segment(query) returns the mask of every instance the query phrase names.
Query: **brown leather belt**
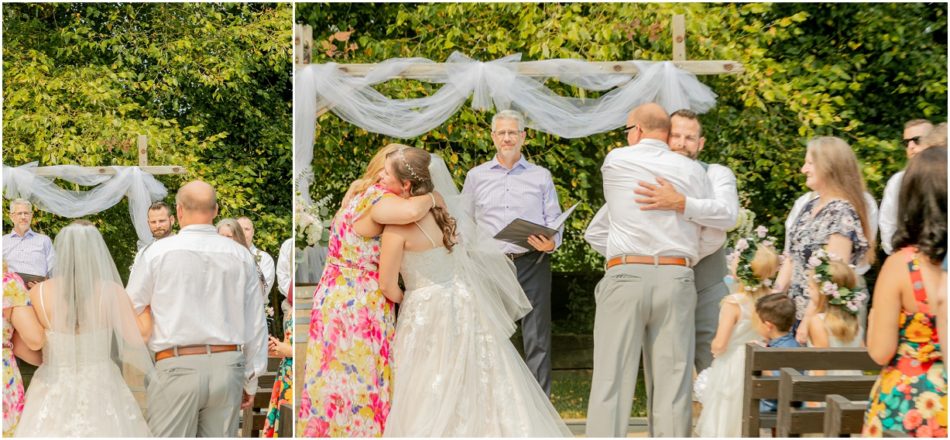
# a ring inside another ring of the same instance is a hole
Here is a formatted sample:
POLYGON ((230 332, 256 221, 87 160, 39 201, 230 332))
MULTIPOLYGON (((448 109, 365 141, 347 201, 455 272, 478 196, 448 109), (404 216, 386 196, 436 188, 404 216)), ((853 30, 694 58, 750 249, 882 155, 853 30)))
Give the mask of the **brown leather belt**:
POLYGON ((649 256, 626 255, 612 258, 607 261, 606 266, 607 269, 622 264, 639 264, 662 265, 669 265, 688 266, 688 259, 683 257, 669 257, 661 256, 657 257, 649 256))
POLYGON ((234 351, 238 351, 241 347, 237 345, 191 345, 189 346, 178 346, 160 351, 155 354, 155 360, 158 361, 169 358, 179 356, 205 354, 234 351))

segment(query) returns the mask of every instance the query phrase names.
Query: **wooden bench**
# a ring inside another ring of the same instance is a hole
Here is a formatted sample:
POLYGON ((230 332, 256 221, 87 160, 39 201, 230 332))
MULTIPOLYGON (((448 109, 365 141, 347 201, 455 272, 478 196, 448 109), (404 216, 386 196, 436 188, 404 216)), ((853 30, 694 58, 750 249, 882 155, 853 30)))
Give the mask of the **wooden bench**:
POLYGON ((279 420, 280 420, 278 428, 277 436, 281 438, 294 438, 294 411, 291 404, 285 403, 280 405, 279 420))
MULTIPOLYGON (((760 401, 765 399, 778 400, 780 376, 762 376, 763 371, 773 370, 777 371, 786 367, 798 370, 839 370, 844 369, 867 370, 877 370, 881 368, 868 356, 865 348, 765 348, 753 342, 746 345, 746 353, 744 373, 744 389, 742 423, 742 437, 759 437, 759 429, 776 427, 777 414, 760 414, 759 409, 760 401)), ((819 419, 816 425, 807 427, 821 433, 824 423, 819 419)))
POLYGON ((785 367, 780 370, 780 379, 777 403, 776 432, 778 437, 790 437, 802 434, 823 432, 827 408, 793 408, 793 402, 825 402, 828 394, 835 394, 851 400, 866 400, 878 376, 854 375, 840 376, 842 375, 815 376, 805 375, 795 369, 785 367))
POLYGON ((258 378, 258 389, 253 399, 252 407, 242 410, 240 432, 240 436, 245 438, 256 437, 260 437, 260 432, 264 427, 273 387, 277 379, 276 374, 282 359, 280 358, 268 358, 267 372, 258 378))
POLYGON ((860 434, 862 430, 865 413, 868 405, 866 401, 853 401, 838 394, 826 395, 826 408, 824 420, 823 435, 828 438, 843 437, 847 437, 853 434, 860 434))

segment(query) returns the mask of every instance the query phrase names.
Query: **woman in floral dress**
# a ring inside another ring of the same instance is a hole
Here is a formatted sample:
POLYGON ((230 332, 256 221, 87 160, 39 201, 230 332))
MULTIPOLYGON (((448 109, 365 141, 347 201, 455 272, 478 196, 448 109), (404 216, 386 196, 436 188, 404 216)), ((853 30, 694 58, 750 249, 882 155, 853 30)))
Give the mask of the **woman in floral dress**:
POLYGON ((362 178, 352 185, 332 223, 326 265, 315 294, 309 329, 304 381, 300 389, 301 397, 296 426, 297 437, 369 437, 382 435, 390 408, 391 386, 390 350, 394 334, 394 305, 383 296, 378 286, 379 238, 383 224, 407 224, 422 218, 433 205, 429 195, 404 199, 385 192, 376 182, 384 168, 386 154, 402 145, 389 144, 374 156, 362 178))
POLYGON ((915 437, 947 437, 947 379, 944 361, 941 354, 934 303, 927 297, 938 289, 941 273, 940 264, 947 256, 947 149, 930 148, 918 154, 909 165, 900 189, 898 218, 902 219, 893 239, 894 249, 901 249, 884 262, 877 281, 868 326, 868 352, 873 359, 884 367, 872 390, 863 428, 863 436, 880 437, 887 431, 915 437))
POLYGON ((806 186, 820 196, 806 203, 789 230, 785 264, 776 281, 776 289, 783 292, 786 288, 796 307, 797 338, 801 344, 807 341, 807 322, 803 322, 816 312, 809 297, 807 263, 816 250, 823 249, 836 258, 854 265, 871 257, 868 251, 873 245, 868 238, 872 236, 866 201, 864 197, 864 181, 853 150, 845 141, 835 137, 818 137, 809 141, 802 173, 806 175, 806 186))
MULTIPOLYGON (((283 342, 269 335, 269 356, 281 356, 283 359, 278 369, 267 412, 264 426, 260 436, 266 438, 277 437, 280 428, 279 421, 280 406, 284 404, 292 404, 293 400, 292 382, 293 378, 293 332, 294 318, 293 313, 286 313, 284 321, 285 338, 283 342)), ((288 290, 287 301, 292 303, 293 295, 293 287, 292 282, 288 290)))
POLYGON ((39 363, 40 356, 37 350, 42 348, 43 340, 30 337, 18 340, 14 347, 14 335, 16 330, 32 326, 29 331, 23 332, 27 335, 43 335, 43 330, 31 306, 31 302, 22 280, 17 274, 8 271, 6 263, 3 263, 3 376, 4 380, 3 407, 3 437, 12 437, 24 405, 24 387, 16 361, 15 354, 23 357, 32 363, 39 363))

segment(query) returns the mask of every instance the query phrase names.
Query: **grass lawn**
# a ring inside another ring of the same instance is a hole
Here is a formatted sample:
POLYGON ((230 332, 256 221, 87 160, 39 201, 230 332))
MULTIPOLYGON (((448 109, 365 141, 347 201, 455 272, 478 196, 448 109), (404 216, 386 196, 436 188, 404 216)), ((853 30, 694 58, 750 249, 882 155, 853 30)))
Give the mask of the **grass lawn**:
MULTIPOLYGON (((551 401, 563 419, 573 418, 586 418, 591 381, 591 370, 554 370, 552 374, 552 384, 551 401)), ((645 387, 642 375, 638 375, 638 382, 631 412, 631 417, 645 417, 647 412, 645 387)))

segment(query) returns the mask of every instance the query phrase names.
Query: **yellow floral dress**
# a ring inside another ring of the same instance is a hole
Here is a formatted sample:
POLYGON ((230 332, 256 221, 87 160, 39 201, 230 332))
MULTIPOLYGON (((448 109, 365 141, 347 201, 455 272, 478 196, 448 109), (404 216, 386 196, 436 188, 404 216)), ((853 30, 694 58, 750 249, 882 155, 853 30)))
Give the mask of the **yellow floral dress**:
POLYGON ((918 311, 914 313, 902 311, 899 318, 899 343, 896 354, 889 365, 883 369, 877 382, 873 387, 862 433, 866 437, 881 437, 885 431, 894 431, 914 437, 947 437, 947 392, 946 373, 940 351, 940 343, 936 329, 937 317, 930 313, 926 301, 926 294, 913 248, 906 248, 900 252, 907 255, 918 311))
POLYGON ((310 324, 304 379, 296 424, 297 437, 369 437, 382 435, 390 407, 391 389, 390 351, 395 329, 394 305, 383 296, 378 286, 379 238, 364 238, 354 232, 354 223, 384 196, 384 190, 377 185, 352 199, 332 223, 326 266, 315 294, 310 324))
POLYGON ((2 423, 3 437, 12 437, 24 406, 24 389, 23 384, 13 351, 12 339, 14 331, 10 318, 13 307, 32 306, 22 280, 19 276, 12 272, 3 274, 3 378, 4 382, 3 399, 3 419, 2 423))

